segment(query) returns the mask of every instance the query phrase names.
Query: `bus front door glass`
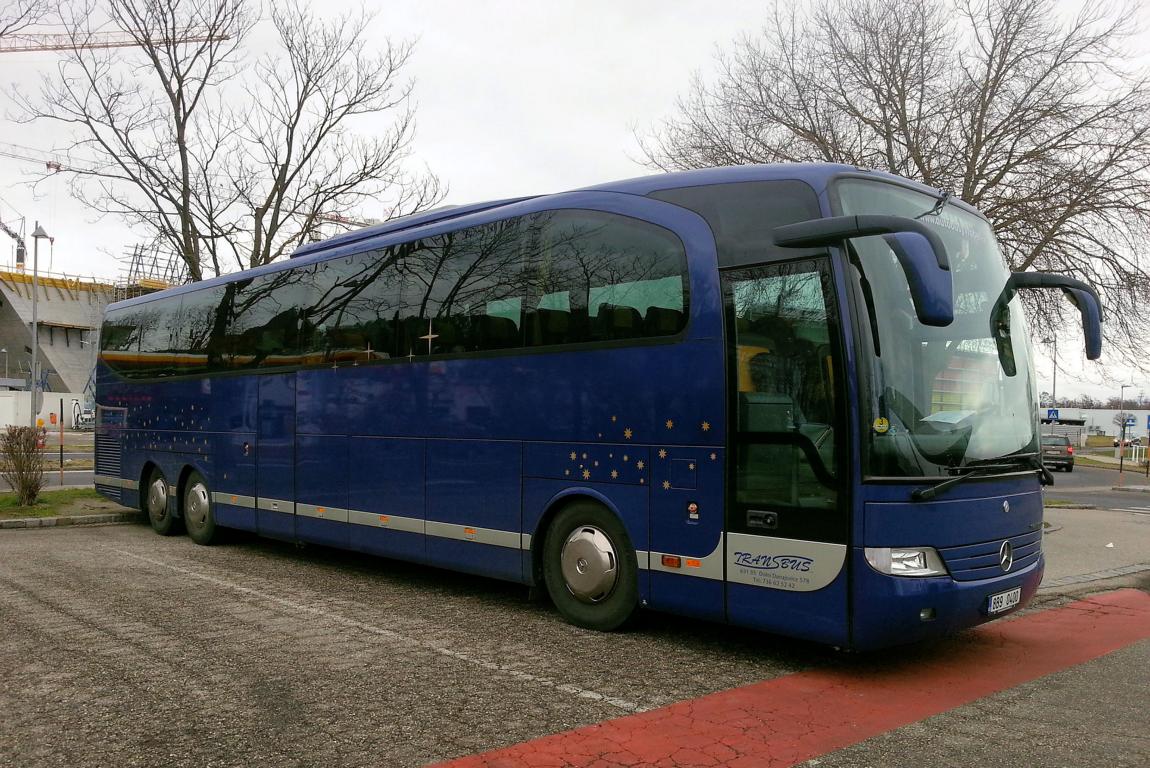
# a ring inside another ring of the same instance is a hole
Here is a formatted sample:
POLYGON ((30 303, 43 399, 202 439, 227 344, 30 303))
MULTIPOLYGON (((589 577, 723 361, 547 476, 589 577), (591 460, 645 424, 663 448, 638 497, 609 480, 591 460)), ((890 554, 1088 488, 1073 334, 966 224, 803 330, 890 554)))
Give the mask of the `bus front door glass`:
POLYGON ((842 437, 839 425, 837 386, 839 348, 829 273, 824 263, 813 259, 725 272, 724 278, 728 305, 729 338, 733 340, 731 383, 735 410, 733 501, 728 526, 731 531, 830 541, 841 541, 846 528, 836 511, 839 501, 836 467, 842 437))

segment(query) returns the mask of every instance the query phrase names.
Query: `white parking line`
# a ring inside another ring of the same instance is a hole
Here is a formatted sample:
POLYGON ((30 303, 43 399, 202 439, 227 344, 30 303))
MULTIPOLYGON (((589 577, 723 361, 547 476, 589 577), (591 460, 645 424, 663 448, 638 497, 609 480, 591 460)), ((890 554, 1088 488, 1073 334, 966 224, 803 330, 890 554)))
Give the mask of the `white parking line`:
POLYGON ((464 651, 459 651, 400 634, 392 630, 374 626, 345 616, 201 573, 193 570, 143 556, 133 552, 111 548, 116 553, 185 575, 239 593, 252 596, 301 612, 319 616, 337 623, 408 645, 416 645, 438 654, 525 682, 573 695, 580 698, 598 701, 627 712, 641 712, 648 708, 639 704, 566 683, 561 683, 476 657, 464 651))

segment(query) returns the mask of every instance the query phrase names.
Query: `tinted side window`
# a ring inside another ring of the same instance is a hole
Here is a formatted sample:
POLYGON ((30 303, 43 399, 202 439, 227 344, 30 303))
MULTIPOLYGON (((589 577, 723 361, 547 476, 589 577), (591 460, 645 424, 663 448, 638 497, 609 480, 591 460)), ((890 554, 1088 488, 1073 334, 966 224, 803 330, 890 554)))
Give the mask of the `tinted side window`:
POLYGON ((536 241, 531 257, 534 286, 528 317, 528 344, 537 346, 673 335, 685 326, 687 303, 686 257, 682 242, 671 232, 646 222, 618 215, 589 211, 561 211, 534 216, 530 228, 536 241))
POLYGON ((776 226, 822 217, 817 197, 811 186, 796 180, 779 180, 720 184, 662 190, 650 193, 651 197, 678 205, 696 212, 706 220, 715 235, 719 267, 748 265, 773 260, 791 259, 823 253, 823 249, 786 249, 773 245, 772 232, 776 226))
POLYGON ((112 369, 125 374, 138 362, 141 330, 136 308, 111 310, 106 313, 100 336, 100 358, 112 369))
POLYGON ((323 262, 297 269, 297 279, 306 297, 300 324, 300 346, 305 362, 333 364, 388 359, 398 354, 397 326, 400 290, 396 248, 386 248, 323 262))
POLYGON ((173 352, 173 324, 178 313, 179 299, 174 302, 159 300, 108 313, 103 326, 101 340, 101 357, 110 367, 128 377, 168 376, 176 373, 177 359, 173 352))
POLYGON ((226 286, 215 286, 182 295, 173 327, 173 348, 178 357, 180 373, 201 374, 222 370, 225 366, 223 355, 223 344, 229 307, 225 302, 227 295, 226 286))
POLYGON ((517 218, 434 237, 414 244, 403 253, 401 260, 403 291, 403 336, 407 345, 406 354, 418 355, 471 352, 521 347, 523 342, 523 305, 528 289, 523 257, 529 242, 526 219, 517 218))
POLYGON ((226 285, 222 299, 228 319, 220 350, 229 368, 274 367, 300 363, 299 332, 300 309, 307 297, 306 285, 298 280, 298 270, 291 269, 237 281, 226 285))

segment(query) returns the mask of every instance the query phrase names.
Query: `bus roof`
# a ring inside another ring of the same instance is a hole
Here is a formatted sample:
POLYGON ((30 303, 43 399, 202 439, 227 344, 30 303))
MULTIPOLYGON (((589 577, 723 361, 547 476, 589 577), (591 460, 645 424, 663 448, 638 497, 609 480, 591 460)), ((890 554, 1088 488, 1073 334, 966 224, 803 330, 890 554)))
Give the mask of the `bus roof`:
POLYGON ((383 234, 399 231, 466 215, 531 199, 533 196, 520 197, 458 205, 445 205, 437 208, 392 219, 383 223, 346 232, 315 243, 309 243, 299 247, 290 255, 293 258, 344 245, 383 234))
MULTIPOLYGON (((931 194, 937 194, 937 190, 916 182, 885 172, 840 163, 777 163, 712 168, 653 174, 629 179, 603 183, 553 194, 568 194, 572 192, 605 192, 644 195, 659 190, 716 184, 785 179, 807 182, 819 193, 833 176, 845 173, 865 174, 892 181, 931 194)), ((542 200, 553 195, 545 194, 493 200, 454 206, 445 206, 341 234, 316 243, 310 243, 296 249, 289 260, 301 257, 321 258, 324 252, 337 250, 345 246, 385 235, 487 212, 497 218, 496 210, 533 200, 542 200)), ((160 293, 166 296, 181 294, 199 288, 232 281, 241 273, 251 277, 285 268, 286 261, 279 261, 239 273, 230 273, 194 283, 174 287, 160 293)), ((146 294, 109 305, 115 307, 146 303, 156 298, 157 294, 146 294)), ((952 198, 952 202, 974 211, 963 201, 952 198)))

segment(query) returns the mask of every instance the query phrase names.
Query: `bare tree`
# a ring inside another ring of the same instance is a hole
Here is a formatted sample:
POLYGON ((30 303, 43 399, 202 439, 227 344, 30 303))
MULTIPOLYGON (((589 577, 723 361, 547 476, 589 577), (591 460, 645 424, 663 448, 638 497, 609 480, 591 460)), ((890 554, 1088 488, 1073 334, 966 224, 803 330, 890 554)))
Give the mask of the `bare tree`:
POLYGON ((50 0, 3 0, 0 4, 0 39, 19 36, 24 30, 35 25, 47 16, 52 4, 50 0))
POLYGON ((266 56, 250 67, 244 56, 244 41, 257 21, 251 0, 79 0, 83 5, 64 6, 59 20, 78 45, 94 32, 112 29, 130 34, 136 47, 111 51, 79 47, 65 54, 58 75, 45 79, 39 95, 18 94, 26 120, 62 123, 74 129, 75 140, 67 149, 75 194, 98 212, 118 215, 184 261, 192 279, 270 262, 310 236, 324 217, 345 218, 363 200, 390 196, 392 212, 410 212, 432 205, 443 196, 434 176, 405 173, 414 124, 408 101, 411 86, 398 80, 411 51, 411 44, 387 45, 378 57, 365 53, 363 15, 323 23, 293 4, 271 12, 284 54, 266 56), (393 129, 379 138, 358 138, 350 132, 354 118, 397 112, 393 129))
POLYGON ((205 190, 204 170, 218 154, 223 137, 216 129, 223 113, 215 90, 237 73, 239 43, 253 22, 243 0, 173 0, 165 4, 148 0, 85 0, 82 4, 61 6, 59 20, 77 47, 64 55, 57 77, 45 77, 39 99, 22 98, 26 119, 62 123, 72 128, 75 139, 65 153, 82 161, 64 168, 72 177, 74 194, 97 211, 120 215, 132 226, 154 238, 185 262, 193 280, 203 277, 202 248, 217 210, 205 190), (84 48, 85 39, 110 27, 132 36, 136 48, 111 50, 84 48), (192 29, 205 41, 188 43, 182 38, 192 29))
POLYGON ((271 17, 280 39, 283 54, 266 57, 255 66, 256 79, 246 86, 248 104, 262 104, 246 122, 229 177, 248 213, 244 226, 251 231, 240 264, 253 267, 270 262, 306 240, 326 214, 336 214, 366 200, 376 200, 392 192, 390 215, 426 208, 442 199, 442 191, 434 175, 408 175, 404 167, 414 132, 414 118, 409 99, 412 84, 400 78, 413 50, 411 42, 387 43, 380 53, 369 52, 365 36, 371 17, 359 12, 325 22, 293 1, 285 6, 273 6, 271 17), (390 128, 369 138, 350 134, 346 128, 357 116, 396 113, 390 128))
MULTIPOLYGON (((983 210, 995 227, 1012 270, 1044 269, 1077 276, 1101 289, 1106 306, 1106 335, 1129 363, 1142 363, 1134 353, 1150 325, 1138 311, 1150 291, 1150 271, 1142 249, 1150 223, 1150 81, 1145 70, 1126 70, 1122 46, 1135 27, 1134 8, 1092 4, 1069 19, 1049 0, 833 0, 776 14, 760 35, 743 37, 719 61, 720 76, 712 83, 697 77, 670 117, 641 141, 648 163, 667 170, 717 165, 814 160, 885 169, 951 191, 983 210)), ((1026 292, 1032 313, 1046 327, 1062 325, 1067 305, 1048 292, 1026 292)))

